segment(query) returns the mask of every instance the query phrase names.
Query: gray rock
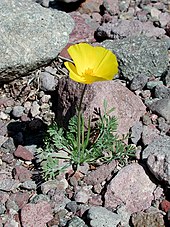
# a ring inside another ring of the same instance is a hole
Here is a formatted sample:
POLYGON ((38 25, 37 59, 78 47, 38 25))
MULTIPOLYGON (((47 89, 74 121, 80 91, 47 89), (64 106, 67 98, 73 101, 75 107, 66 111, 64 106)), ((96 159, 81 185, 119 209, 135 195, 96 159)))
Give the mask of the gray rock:
POLYGON ((11 209, 17 212, 19 211, 19 208, 16 202, 11 200, 10 198, 6 203, 7 204, 5 204, 7 209, 10 210, 11 209))
POLYGON ((163 117, 159 117, 158 120, 158 127, 161 132, 166 133, 170 130, 170 125, 166 123, 164 118, 163 117))
POLYGON ((138 122, 140 121, 136 122, 133 126, 132 125, 131 132, 130 136, 132 143, 137 144, 138 141, 140 140, 143 129, 143 125, 142 122, 138 122))
POLYGON ((74 23, 71 17, 67 14, 63 12, 56 10, 50 9, 46 9, 31 0, 10 0, 12 1, 0 0, 0 11, 1 31, 0 44, 1 42, 0 50, 1 54, 0 61, 0 81, 3 82, 11 80, 17 77, 37 68, 42 65, 46 64, 56 57, 61 50, 65 47, 69 39, 69 35, 74 27, 74 23))
POLYGON ((4 214, 6 209, 4 205, 0 202, 0 215, 4 214))
POLYGON ((90 190, 89 189, 84 187, 84 188, 81 189, 76 192, 74 196, 74 200, 78 203, 85 203, 83 204, 87 203, 88 199, 89 201, 90 195, 90 190))
POLYGON ((25 189, 32 190, 36 190, 37 187, 35 182, 31 180, 26 180, 28 181, 23 182, 21 186, 25 189))
POLYGON ((164 136, 157 139, 155 140, 144 149, 142 153, 142 159, 147 159, 147 164, 152 173, 156 176, 155 177, 166 182, 170 185, 170 137, 166 136, 164 136))
POLYGON ((140 90, 145 86, 148 80, 148 77, 142 74, 138 74, 140 75, 135 76, 131 82, 130 87, 131 90, 134 91, 139 89, 140 90))
POLYGON ((118 214, 112 212, 103 207, 92 207, 88 210, 87 219, 91 220, 90 221, 90 226, 93 227, 116 227, 119 222, 120 222, 120 218, 118 214))
POLYGON ((170 100, 170 88, 167 88, 167 87, 163 85, 161 86, 162 85, 158 85, 155 87, 154 94, 156 98, 169 98, 170 100))
POLYGON ((88 227, 82 219, 76 216, 74 217, 69 221, 67 226, 70 227, 88 227))
POLYGON ((165 77, 165 83, 167 87, 170 87, 170 67, 165 77))
POLYGON ((150 110, 157 113, 159 115, 163 117, 168 121, 166 122, 170 122, 170 99, 168 98, 162 98, 164 99, 160 99, 153 102, 151 103, 153 104, 149 105, 150 110))
POLYGON ((49 73, 47 72, 41 72, 40 77, 40 88, 44 91, 54 91, 56 87, 57 83, 57 80, 55 80, 55 77, 49 73))
POLYGON ((144 145, 145 146, 151 143, 154 139, 159 138, 159 130, 154 126, 156 125, 151 124, 149 125, 144 125, 143 127, 142 138, 141 136, 142 140, 142 141, 144 145))
POLYGON ((0 147, 9 139, 7 137, 3 136, 0 135, 0 147))
POLYGON ((12 112, 13 117, 18 118, 19 118, 23 115, 24 111, 25 108, 22 106, 14 106, 12 112))
POLYGON ((36 195, 32 198, 31 198, 30 202, 32 203, 36 203, 34 204, 41 202, 39 201, 44 201, 49 202, 50 200, 50 198, 46 195, 42 194, 38 194, 36 195))
POLYGON ((96 33, 97 37, 102 38, 117 39, 121 39, 126 37, 130 37, 142 35, 146 35, 148 37, 152 37, 154 36, 159 37, 166 34, 164 33, 166 33, 164 29, 157 27, 155 27, 151 21, 143 22, 142 22, 138 20, 123 20, 119 19, 118 21, 110 23, 103 23, 96 31, 96 33))
POLYGON ((66 204, 66 208, 67 210, 72 212, 75 213, 76 213, 78 206, 76 202, 74 201, 70 201, 70 202, 66 204))
POLYGON ((14 189, 18 188, 19 184, 19 181, 17 180, 12 179, 8 178, 0 180, 0 190, 8 192, 11 191, 16 190, 14 189))
POLYGON ((118 58, 120 71, 122 73, 123 77, 127 78, 131 80, 138 75, 142 74, 148 77, 155 75, 153 76, 159 77, 167 70, 168 64, 168 55, 167 46, 166 42, 152 38, 145 37, 143 36, 138 36, 140 37, 136 37, 126 38, 122 40, 115 41, 107 40, 102 43, 104 47, 109 49, 115 53, 118 58))
POLYGON ((130 227, 129 222, 131 214, 129 214, 129 213, 124 205, 120 206, 116 211, 116 213, 120 216, 121 222, 121 226, 128 227, 130 227))
POLYGON ((147 89, 151 90, 157 86, 157 85, 161 85, 160 86, 164 84, 162 83, 164 82, 155 80, 153 81, 148 81, 147 84, 147 89))

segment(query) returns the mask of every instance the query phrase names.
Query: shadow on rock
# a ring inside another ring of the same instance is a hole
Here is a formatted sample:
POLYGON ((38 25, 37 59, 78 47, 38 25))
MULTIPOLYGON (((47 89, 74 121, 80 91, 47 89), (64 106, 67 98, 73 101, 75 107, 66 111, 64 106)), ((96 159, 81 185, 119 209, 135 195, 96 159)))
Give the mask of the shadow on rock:
POLYGON ((13 138, 13 139, 15 146, 22 145, 24 146, 29 145, 37 145, 39 146, 43 144, 43 139, 45 135, 47 128, 47 127, 44 122, 40 119, 36 118, 30 121, 20 122, 10 122, 7 127, 8 132, 8 136, 13 138))

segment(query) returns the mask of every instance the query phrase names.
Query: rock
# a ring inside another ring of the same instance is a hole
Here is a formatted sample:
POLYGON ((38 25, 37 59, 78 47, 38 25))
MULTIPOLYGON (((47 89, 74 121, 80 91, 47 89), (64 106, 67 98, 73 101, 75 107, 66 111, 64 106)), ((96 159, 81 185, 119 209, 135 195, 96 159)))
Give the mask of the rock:
POLYGON ((130 216, 131 216, 124 205, 122 206, 120 206, 116 211, 116 212, 120 217, 121 221, 121 225, 123 226, 130 227, 129 224, 130 216))
POLYGON ((26 109, 22 106, 14 106, 12 112, 13 117, 16 118, 20 118, 24 113, 24 109, 26 109))
POLYGON ((131 214, 135 212, 141 211, 146 209, 149 208, 153 199, 153 191, 155 190, 156 186, 156 185, 152 183, 149 177, 147 176, 143 167, 136 163, 135 163, 128 165, 121 169, 116 176, 112 179, 107 188, 107 190, 105 196, 105 207, 107 208, 114 209, 118 206, 125 203, 125 207, 127 211, 131 214))
POLYGON ((34 101, 32 104, 30 111, 31 115, 33 118, 40 114, 40 105, 36 102, 38 101, 34 101))
POLYGON ((87 215, 87 219, 90 221, 90 226, 93 227, 116 227, 119 222, 120 222, 120 218, 118 214, 112 212, 103 207, 91 207, 88 211, 87 215))
POLYGON ((154 76, 159 77, 167 70, 168 64, 168 57, 167 46, 166 42, 152 38, 145 37, 143 36, 138 36, 140 37, 126 38, 122 40, 115 41, 107 40, 102 43, 102 46, 113 51, 116 55, 118 59, 119 63, 120 72, 121 72, 124 78, 129 78, 127 79, 131 80, 136 76, 141 74, 141 73, 147 77, 150 77, 154 75, 154 76))
POLYGON ((158 99, 163 98, 169 98, 170 100, 170 88, 167 87, 163 85, 157 85, 155 88, 154 92, 155 98, 160 98, 158 99))
POLYGON ((138 74, 140 75, 135 76, 131 82, 130 85, 130 90, 134 91, 137 90, 142 90, 143 88, 146 84, 148 80, 148 77, 142 74, 138 74))
POLYGON ((165 27, 170 21, 170 14, 167 12, 163 12, 165 13, 161 13, 159 16, 159 20, 161 27, 165 27))
POLYGON ((159 16, 161 13, 161 11, 156 8, 152 7, 154 8, 151 8, 151 12, 150 10, 151 16, 152 18, 158 21, 159 20, 159 16))
POLYGON ((0 180, 0 190, 7 192, 13 191, 13 190, 17 189, 19 185, 19 181, 18 180, 14 180, 9 178, 4 179, 0 180))
POLYGON ((132 126, 131 131, 130 138, 133 144, 138 144, 136 143, 140 140, 143 129, 143 125, 142 122, 139 121, 137 122, 132 126))
POLYGON ((0 200, 2 204, 5 204, 6 202, 9 198, 9 194, 7 192, 1 191, 0 192, 0 200))
POLYGON ((77 216, 74 217, 68 222, 67 226, 70 227, 88 227, 82 219, 77 216))
POLYGON ((15 193, 10 195, 10 199, 11 201, 15 201, 15 202, 17 205, 19 209, 20 209, 27 204, 28 201, 30 197, 31 196, 27 193, 29 192, 17 192, 15 193))
POLYGON ((30 201, 30 202, 35 204, 43 201, 50 202, 50 200, 49 196, 42 194, 37 194, 31 198, 30 201))
POLYGON ((94 12, 100 12, 100 8, 103 2, 103 0, 86 0, 86 1, 82 3, 78 10, 81 14, 92 14, 94 12))
POLYGON ((152 143, 153 140, 159 138, 159 130, 154 126, 156 125, 151 124, 149 125, 144 125, 143 128, 142 137, 142 141, 144 145, 145 146, 151 143, 152 143))
POLYGON ((94 30, 91 25, 87 23, 80 13, 76 12, 72 12, 71 14, 70 12, 71 17, 73 18, 75 22, 75 26, 71 34, 70 35, 69 43, 73 43, 86 42, 93 42, 95 41, 94 36, 94 30))
POLYGON ((162 210, 167 213, 170 209, 170 201, 166 200, 163 200, 160 205, 162 210))
POLYGON ((154 112, 158 114, 158 115, 163 117, 168 121, 166 122, 170 123, 170 99, 168 98, 165 98, 157 100, 150 105, 149 104, 149 109, 154 112))
POLYGON ((168 87, 170 87, 170 69, 169 69, 165 77, 165 85, 168 87))
POLYGON ((15 201, 13 201, 9 199, 6 203, 6 209, 8 210, 12 210, 17 213, 19 210, 19 208, 15 201))
POLYGON ((163 86, 163 82, 158 80, 154 80, 152 81, 148 81, 146 86, 147 88, 147 89, 151 90, 155 88, 157 86, 163 86))
POLYGON ((77 201, 70 201, 70 202, 66 204, 66 209, 71 212, 73 213, 77 213, 76 212, 78 208, 78 206, 76 202, 77 201))
POLYGON ((142 212, 134 214, 133 213, 131 220, 133 226, 138 227, 144 226, 153 227, 165 227, 164 223, 164 219, 163 215, 159 212, 155 213, 147 213, 142 212))
POLYGON ((138 20, 120 19, 115 23, 104 23, 96 30, 96 34, 97 38, 104 39, 106 38, 111 39, 121 39, 129 37, 139 36, 140 35, 144 35, 147 37, 152 37, 154 36, 159 37, 165 35, 165 30, 161 28, 155 27, 151 21, 143 22, 142 22, 138 20))
POLYGON ((19 226, 19 222, 18 222, 12 218, 10 218, 5 222, 4 227, 18 227, 19 226))
POLYGON ((51 220, 53 217, 51 208, 48 202, 43 201, 36 204, 31 204, 31 203, 24 206, 21 210, 21 222, 23 226, 45 227, 47 222, 51 220))
POLYGON ((4 136, 0 135, 0 147, 6 142, 8 138, 4 136))
POLYGON ((167 133, 170 129, 170 125, 166 123, 164 118, 163 117, 159 117, 158 120, 158 127, 161 132, 167 133))
POLYGON ((119 1, 119 8, 121 12, 123 12, 127 11, 130 5, 130 0, 127 0, 123 1, 119 1))
POLYGON ((0 202, 0 215, 4 214, 6 210, 5 206, 0 202))
POLYGON ((147 159, 147 164, 150 170, 154 175, 159 180, 167 182, 170 185, 170 143, 170 138, 167 136, 161 136, 161 137, 155 140, 144 149, 142 153, 142 159, 147 159))
POLYGON ((46 64, 56 57, 58 54, 67 43, 69 34, 73 30, 74 23, 71 17, 67 14, 63 12, 51 9, 46 9, 36 3, 33 3, 32 0, 13 0, 9 1, 3 0, 0 3, 0 21, 2 21, 1 27, 2 33, 0 40, 1 45, 0 74, 0 81, 3 82, 15 79, 18 75, 22 75, 27 73, 27 72, 35 69, 42 65, 46 64))
POLYGON ((22 188, 29 190, 36 190, 37 188, 37 187, 36 183, 32 180, 26 180, 28 181, 24 181, 21 185, 22 188))
POLYGON ((15 179, 20 180, 18 181, 23 182, 31 179, 32 175, 31 171, 26 168, 22 166, 16 166, 13 170, 13 174, 15 179))
POLYGON ((119 1, 117 0, 111 1, 113 0, 104 0, 103 3, 103 5, 107 12, 112 15, 115 15, 119 13, 119 1))
POLYGON ((66 197, 66 195, 65 191, 57 190, 57 189, 55 190, 53 189, 51 190, 46 194, 50 197, 51 205, 52 207, 54 212, 56 213, 65 208, 66 204, 71 201, 66 197))
POLYGON ((59 180, 58 179, 52 180, 47 181, 41 184, 41 189, 43 194, 47 194, 49 190, 50 191, 51 189, 55 189, 63 191, 68 187, 68 183, 66 179, 63 177, 63 179, 59 180))
POLYGON ((54 76, 49 73, 45 71, 46 72, 41 72, 40 75, 40 88, 44 91, 54 91, 56 87, 57 83, 57 81, 54 76))
POLYGON ((112 162, 108 164, 104 164, 100 166, 95 170, 94 170, 87 174, 84 178, 84 182, 89 185, 96 185, 101 183, 109 177, 109 175, 113 172, 117 165, 116 161, 114 159, 112 162))
POLYGON ((90 195, 90 189, 83 187, 83 188, 77 191, 74 196, 74 200, 78 203, 83 203, 83 204, 87 203, 88 199, 89 201, 90 195))
MULTIPOLYGON (((128 134, 129 130, 133 125, 145 112, 145 107, 140 98, 135 95, 120 83, 115 81, 104 81, 102 82, 97 82, 87 87, 84 98, 83 106, 85 103, 86 108, 84 112, 85 119, 87 120, 89 115, 94 116, 94 107, 100 108, 102 113, 103 109, 103 103, 105 99, 107 102, 107 106, 108 110, 114 107, 116 109, 110 114, 118 119, 118 131, 117 129, 118 134, 128 134)), ((59 85, 57 90, 59 99, 58 98, 57 114, 56 116, 58 120, 62 122, 62 119, 64 119, 64 123, 67 124, 68 120, 75 112, 75 106, 79 99, 82 90, 82 84, 75 83, 75 82, 69 79, 63 78, 59 80, 59 85)))
POLYGON ((27 149, 21 145, 18 145, 18 146, 14 153, 15 156, 22 159, 28 161, 32 161, 30 160, 34 159, 34 155, 31 153, 33 152, 31 152, 27 149))

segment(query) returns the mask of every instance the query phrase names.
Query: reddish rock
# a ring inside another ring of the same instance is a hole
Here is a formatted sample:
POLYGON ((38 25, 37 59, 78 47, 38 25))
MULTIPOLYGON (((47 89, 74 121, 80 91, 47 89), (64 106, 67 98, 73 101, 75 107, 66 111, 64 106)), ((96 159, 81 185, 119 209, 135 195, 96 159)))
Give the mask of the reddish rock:
POLYGON ((71 13, 70 14, 73 19, 74 19, 75 25, 75 26, 71 34, 70 35, 69 43, 73 43, 86 42, 95 42, 94 35, 95 30, 86 23, 84 18, 77 12, 73 12, 71 13))
POLYGON ((30 203, 24 206, 21 210, 21 220, 22 226, 37 227, 46 227, 46 223, 50 221, 53 217, 51 208, 48 202, 44 201, 42 201, 36 204, 32 204, 30 203))
MULTIPOLYGON (((115 110, 110 115, 115 116, 118 120, 118 129, 117 131, 120 135, 128 133, 130 128, 134 125, 134 123, 140 119, 142 115, 146 112, 146 108, 141 99, 132 92, 121 83, 116 81, 105 81, 101 82, 97 82, 87 87, 83 101, 83 104, 86 108, 84 112, 85 120, 87 121, 89 115, 94 117, 94 108, 100 108, 101 112, 103 112, 103 103, 105 99, 107 102, 107 108, 108 110, 114 107, 115 110)), ((69 117, 75 112, 75 105, 78 104, 80 96, 82 91, 83 85, 66 78, 59 79, 58 89, 59 105, 58 107, 57 118, 62 121, 64 117, 65 124, 67 122, 69 117)))
POLYGON ((19 145, 15 151, 14 154, 15 156, 22 159, 27 161, 31 161, 33 158, 34 160, 34 156, 31 152, 21 145, 19 145))
POLYGON ((163 200, 160 205, 162 210, 166 212, 170 211, 170 201, 166 200, 163 200))
POLYGON ((118 206, 124 204, 129 213, 130 214, 148 209, 151 205, 151 203, 154 198, 153 193, 156 187, 156 185, 150 180, 149 176, 147 176, 143 167, 136 163, 135 163, 128 165, 121 169, 116 176, 112 179, 107 188, 107 191, 105 195, 105 207, 110 209, 114 209, 118 206))
POLYGON ((13 174, 15 179, 17 179, 21 182, 23 182, 31 179, 32 175, 32 173, 26 168, 22 166, 16 166, 13 170, 13 174))
POLYGON ((14 194, 11 194, 10 199, 11 201, 15 201, 15 202, 18 206, 19 210, 20 209, 25 205, 26 205, 28 201, 30 196, 28 192, 18 192, 14 194))
POLYGON ((117 165, 116 161, 114 159, 111 163, 102 165, 100 166, 95 170, 89 173, 84 179, 85 183, 87 183, 89 185, 96 185, 103 182, 103 181, 107 179, 107 178, 111 173, 112 172, 113 172, 117 165))

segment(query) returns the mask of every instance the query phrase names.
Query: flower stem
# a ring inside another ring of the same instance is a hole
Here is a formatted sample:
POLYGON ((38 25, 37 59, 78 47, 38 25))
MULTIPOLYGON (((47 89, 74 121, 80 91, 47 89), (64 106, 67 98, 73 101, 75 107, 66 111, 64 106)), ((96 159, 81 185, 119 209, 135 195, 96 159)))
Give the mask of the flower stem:
POLYGON ((86 88, 87 85, 85 84, 82 92, 78 108, 78 117, 77 128, 78 132, 77 130, 78 135, 77 142, 78 159, 78 162, 80 162, 80 155, 81 141, 81 109, 82 103, 86 88))

